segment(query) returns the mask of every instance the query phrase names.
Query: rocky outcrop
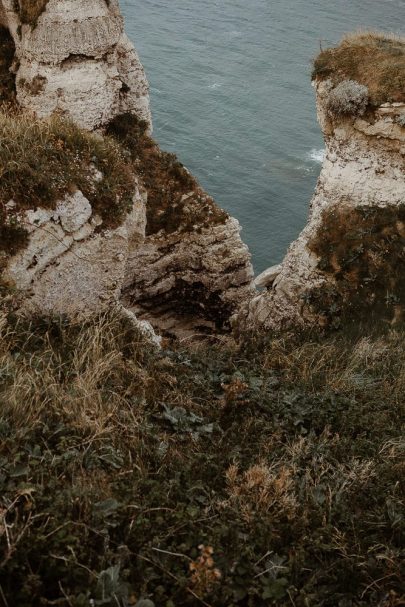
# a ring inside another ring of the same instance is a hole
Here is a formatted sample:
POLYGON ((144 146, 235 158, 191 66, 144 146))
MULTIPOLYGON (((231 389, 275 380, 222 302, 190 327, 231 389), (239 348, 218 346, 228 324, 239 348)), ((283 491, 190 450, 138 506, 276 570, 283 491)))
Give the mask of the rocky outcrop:
POLYGON ((23 109, 34 111, 37 116, 43 118, 55 113, 72 118, 81 127, 92 130, 104 127, 114 116, 129 110, 150 124, 151 120, 149 107, 148 84, 136 51, 124 32, 122 19, 117 0, 48 0, 35 23, 23 23, 19 3, 14 0, 0 0, 0 19, 12 34, 16 48, 14 65, 18 103, 23 109))
MULTIPOLYGON (((13 0, 0 0, 0 22, 12 34, 14 57, 11 70, 15 73, 16 101, 24 111, 33 112, 40 120, 56 114, 70 119, 81 128, 118 139, 133 163, 130 169, 138 185, 134 189, 134 206, 118 226, 111 227, 97 215, 97 201, 90 202, 80 190, 66 196, 55 204, 38 205, 24 199, 12 217, 19 219, 16 233, 28 243, 1 263, 4 267, 2 281, 18 290, 24 311, 64 314, 79 319, 89 314, 101 311, 120 299, 142 318, 151 318, 157 327, 176 333, 180 326, 211 331, 226 326, 230 318, 253 293, 253 273, 247 248, 240 239, 238 222, 217 206, 173 155, 164 153, 150 137, 151 125, 147 81, 135 50, 125 34, 117 0, 43 0, 32 5, 13 0), (32 8, 24 12, 24 5, 32 8)), ((61 154, 65 146, 64 139, 53 135, 47 145, 57 146, 56 153, 61 154)), ((101 196, 111 196, 111 180, 100 190, 101 196)), ((12 214, 6 211, 0 213, 0 226, 12 214)), ((122 167, 123 189, 127 188, 126 167, 122 167)), ((109 203, 101 203, 107 217, 109 203)), ((5 197, 2 205, 14 203, 5 197)))
POLYGON ((19 292, 15 302, 21 311, 37 314, 61 314, 80 321, 91 314, 103 312, 118 301, 125 273, 129 251, 144 239, 145 227, 145 203, 140 191, 136 189, 133 208, 120 227, 103 229, 103 220, 99 215, 94 214, 90 203, 80 191, 67 195, 57 203, 55 209, 40 208, 23 212, 20 225, 30 234, 28 244, 8 260, 2 275, 2 283, 19 292))
POLYGON ((169 234, 163 231, 147 237, 143 244, 130 252, 123 292, 123 300, 126 306, 134 310, 138 317, 149 321, 163 331, 169 333, 184 333, 185 329, 192 332, 211 332, 225 327, 240 305, 252 296, 252 284, 253 272, 251 267, 249 251, 240 238, 240 226, 236 220, 227 216, 222 222, 186 232, 176 231, 169 234))
POLYGON ((343 321, 376 317, 395 323, 402 316, 405 297, 405 105, 399 102, 388 103, 353 112, 353 106, 346 112, 347 99, 341 100, 342 111, 336 112, 336 95, 330 97, 338 85, 331 79, 318 79, 314 82, 317 95, 318 116, 325 138, 326 152, 323 167, 310 208, 308 222, 298 239, 291 245, 285 258, 266 291, 252 299, 244 308, 238 319, 237 325, 247 330, 339 326, 343 321))

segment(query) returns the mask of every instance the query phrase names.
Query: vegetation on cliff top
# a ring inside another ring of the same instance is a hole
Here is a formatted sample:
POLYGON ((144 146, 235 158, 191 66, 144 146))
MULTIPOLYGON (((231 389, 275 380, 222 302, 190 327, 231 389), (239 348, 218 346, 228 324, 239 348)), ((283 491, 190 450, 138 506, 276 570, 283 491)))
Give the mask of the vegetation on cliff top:
POLYGON ((25 209, 34 209, 38 206, 52 208, 63 195, 79 188, 90 202, 94 211, 102 216, 105 225, 113 227, 120 224, 131 207, 134 190, 134 176, 131 164, 121 147, 113 139, 92 134, 82 130, 70 122, 57 117, 46 120, 37 120, 34 116, 5 110, 0 113, 0 250, 13 254, 24 242, 24 232, 20 224, 20 212, 25 209), (15 204, 11 206, 7 205, 11 199, 15 204))
POLYGON ((326 324, 331 324, 336 327, 349 320, 360 319, 365 315, 379 322, 395 323, 405 318, 405 204, 395 206, 381 207, 361 206, 354 208, 341 204, 323 211, 321 233, 315 235, 309 243, 309 248, 319 257, 319 269, 325 273, 328 287, 319 287, 319 294, 311 290, 308 302, 322 316, 326 324))
POLYGON ((185 232, 219 223, 224 223, 228 216, 202 189, 195 179, 179 161, 175 155, 161 150, 157 144, 147 133, 147 123, 138 119, 134 114, 126 113, 118 116, 112 120, 107 129, 107 134, 113 136, 128 150, 135 165, 136 171, 148 193, 146 234, 151 235, 162 230, 169 234, 176 231, 185 232))
POLYGON ((405 601, 403 581, 404 510, 403 506, 404 450, 402 424, 404 417, 405 362, 403 329, 387 330, 384 335, 352 338, 337 335, 326 340, 273 337, 265 343, 252 342, 242 348, 203 346, 153 351, 127 322, 113 317, 75 328, 58 321, 34 321, 28 325, 2 317, 0 327, 0 601, 10 607, 58 605, 72 607, 135 605, 141 599, 150 599, 156 607, 207 606, 350 607, 361 606, 400 607, 405 601))
POLYGON ((331 79, 336 84, 345 80, 355 81, 367 87, 369 92, 371 106, 378 106, 386 102, 405 102, 405 39, 384 33, 366 32, 361 32, 344 37, 338 47, 322 50, 314 62, 313 78, 320 79, 331 79))

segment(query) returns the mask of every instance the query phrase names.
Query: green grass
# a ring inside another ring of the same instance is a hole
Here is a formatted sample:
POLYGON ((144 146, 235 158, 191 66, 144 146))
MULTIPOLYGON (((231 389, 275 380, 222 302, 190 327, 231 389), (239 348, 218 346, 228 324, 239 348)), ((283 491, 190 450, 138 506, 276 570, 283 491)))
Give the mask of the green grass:
POLYGON ((139 598, 149 598, 157 607, 194 606, 369 606, 394 607, 403 605, 404 486, 403 432, 405 375, 404 332, 399 328, 379 335, 335 336, 327 338, 272 337, 263 342, 253 339, 242 347, 220 346, 169 347, 156 354, 126 322, 107 316, 83 327, 72 327, 60 320, 24 323, 3 318, 0 324, 0 598, 10 606, 66 605, 72 607, 95 605, 133 606, 139 598))
POLYGON ((156 143, 147 133, 147 123, 139 120, 133 114, 122 114, 113 119, 107 129, 107 134, 115 137, 129 152, 135 164, 136 171, 139 175, 148 194, 147 217, 147 235, 152 235, 162 230, 169 234, 179 230, 184 232, 196 230, 217 223, 224 223, 228 216, 201 188, 195 179, 179 161, 175 155, 161 150, 156 143), (187 199, 182 198, 187 195, 187 199))
POLYGON ((0 239, 0 249, 8 253, 13 253, 18 245, 24 246, 19 219, 19 212, 25 209, 34 209, 38 206, 52 208, 65 194, 80 189, 90 202, 95 213, 99 213, 103 219, 105 226, 115 227, 121 223, 132 206, 132 199, 134 192, 134 175, 130 162, 121 147, 111 138, 105 138, 83 131, 72 123, 55 117, 42 121, 29 116, 3 109, 0 113, 0 226, 4 237, 6 232, 9 237, 0 239), (95 168, 102 173, 102 179, 97 181, 93 178, 95 168), (12 199, 16 204, 10 211, 5 205, 12 199), (13 229, 15 234, 14 242, 12 235, 13 229))
POLYGON ((344 80, 353 80, 368 87, 371 106, 376 107, 386 102, 405 102, 405 39, 383 33, 367 32, 361 32, 344 37, 338 47, 322 50, 314 61, 313 78, 323 80, 330 78, 336 84, 344 80))

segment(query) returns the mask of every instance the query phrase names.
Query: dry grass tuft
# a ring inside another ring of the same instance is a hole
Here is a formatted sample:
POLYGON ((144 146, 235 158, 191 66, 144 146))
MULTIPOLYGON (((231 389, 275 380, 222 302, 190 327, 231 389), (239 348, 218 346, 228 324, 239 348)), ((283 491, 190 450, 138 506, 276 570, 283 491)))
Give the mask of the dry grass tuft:
POLYGON ((368 88, 370 97, 370 104, 375 107, 387 102, 405 102, 405 39, 397 36, 378 32, 359 32, 344 37, 338 47, 322 50, 314 62, 313 79, 331 79, 336 84, 345 80, 355 81, 368 88))

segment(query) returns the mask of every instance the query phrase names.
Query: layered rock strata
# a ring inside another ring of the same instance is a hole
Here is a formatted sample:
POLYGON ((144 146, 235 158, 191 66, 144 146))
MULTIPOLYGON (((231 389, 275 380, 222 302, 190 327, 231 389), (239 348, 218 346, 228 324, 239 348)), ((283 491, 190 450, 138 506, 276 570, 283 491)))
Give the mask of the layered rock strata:
POLYGON ((123 21, 117 0, 49 0, 34 23, 23 23, 20 3, 13 0, 1 0, 0 22, 9 29, 14 39, 15 49, 14 71, 16 76, 17 101, 22 108, 34 112, 41 119, 55 113, 71 118, 77 124, 90 131, 104 126, 115 116, 123 112, 130 111, 149 123, 151 122, 147 81, 136 51, 124 32, 123 21))
POLYGON ((118 301, 125 274, 129 251, 143 240, 145 231, 145 203, 141 192, 136 188, 132 209, 120 227, 103 229, 103 219, 94 213, 90 203, 79 190, 66 196, 57 203, 55 209, 39 208, 22 213, 20 224, 29 234, 28 244, 9 259, 1 276, 3 285, 8 285, 19 294, 15 301, 19 309, 30 314, 57 314, 80 320, 95 312, 99 313, 107 310, 118 301))
POLYGON ((310 208, 308 222, 298 239, 291 245, 285 258, 275 274, 271 272, 269 284, 263 283, 267 288, 247 304, 238 320, 238 328, 279 330, 285 328, 338 326, 344 321, 362 318, 381 318, 394 323, 402 317, 405 295, 405 102, 387 102, 378 107, 364 107, 363 91, 351 83, 341 89, 354 91, 353 98, 339 98, 341 112, 337 111, 335 91, 338 85, 331 79, 318 79, 314 82, 317 98, 318 117, 325 138, 326 152, 322 170, 310 208))

